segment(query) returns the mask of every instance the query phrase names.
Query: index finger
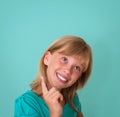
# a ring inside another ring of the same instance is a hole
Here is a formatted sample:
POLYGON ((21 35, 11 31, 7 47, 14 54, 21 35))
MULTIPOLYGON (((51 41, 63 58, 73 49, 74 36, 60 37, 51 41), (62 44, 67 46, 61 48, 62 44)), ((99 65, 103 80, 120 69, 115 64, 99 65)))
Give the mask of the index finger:
POLYGON ((44 94, 48 93, 48 90, 43 77, 41 77, 41 80, 42 92, 44 94))

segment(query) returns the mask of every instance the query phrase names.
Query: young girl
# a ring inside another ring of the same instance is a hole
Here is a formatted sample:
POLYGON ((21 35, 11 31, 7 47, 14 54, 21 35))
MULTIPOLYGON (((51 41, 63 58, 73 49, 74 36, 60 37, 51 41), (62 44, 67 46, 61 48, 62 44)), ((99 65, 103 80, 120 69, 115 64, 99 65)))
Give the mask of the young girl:
POLYGON ((89 77, 90 77, 92 65, 92 54, 90 46, 85 42, 82 38, 74 36, 65 36, 58 39, 45 51, 40 61, 39 70, 39 72, 35 80, 30 84, 31 88, 32 89, 28 91, 23 94, 23 95, 16 99, 15 104, 15 112, 14 116, 17 117, 83 117, 83 115, 81 109, 81 105, 78 96, 76 92, 79 89, 83 88, 89 77))

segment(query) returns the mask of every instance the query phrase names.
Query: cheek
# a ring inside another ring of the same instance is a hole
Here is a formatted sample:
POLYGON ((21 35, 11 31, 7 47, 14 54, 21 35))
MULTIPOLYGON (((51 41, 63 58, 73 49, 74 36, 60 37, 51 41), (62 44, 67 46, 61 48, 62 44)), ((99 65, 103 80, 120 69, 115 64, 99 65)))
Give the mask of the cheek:
POLYGON ((52 71, 58 68, 59 64, 58 66, 57 61, 51 61, 48 65, 48 69, 52 71))
POLYGON ((63 66, 58 60, 54 60, 53 62, 52 60, 51 66, 55 68, 57 68, 61 66, 63 66))
POLYGON ((74 80, 71 80, 70 84, 69 82, 69 87, 73 85, 77 82, 77 79, 72 79, 74 80))
POLYGON ((75 82, 79 79, 81 75, 79 74, 73 74, 72 78, 73 76, 72 80, 73 78, 73 82, 75 82))

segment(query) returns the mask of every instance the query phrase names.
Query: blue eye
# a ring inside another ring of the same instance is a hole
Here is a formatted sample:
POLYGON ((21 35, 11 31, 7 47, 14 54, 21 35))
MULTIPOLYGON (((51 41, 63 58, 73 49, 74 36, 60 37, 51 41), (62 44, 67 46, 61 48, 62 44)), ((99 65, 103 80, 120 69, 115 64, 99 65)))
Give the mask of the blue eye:
POLYGON ((69 60, 65 57, 63 57, 60 59, 64 62, 67 62, 69 60))
POLYGON ((78 66, 73 67, 76 69, 74 70, 80 71, 80 67, 78 66))

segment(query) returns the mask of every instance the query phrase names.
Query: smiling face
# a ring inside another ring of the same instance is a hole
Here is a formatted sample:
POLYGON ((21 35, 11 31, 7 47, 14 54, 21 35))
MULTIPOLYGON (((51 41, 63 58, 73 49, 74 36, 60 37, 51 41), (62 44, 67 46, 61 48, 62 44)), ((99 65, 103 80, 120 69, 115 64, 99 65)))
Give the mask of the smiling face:
POLYGON ((84 62, 85 62, 83 57, 81 56, 79 56, 79 57, 75 55, 71 56, 67 56, 63 54, 62 54, 57 51, 51 54, 48 50, 48 52, 46 52, 44 59, 44 63, 47 67, 47 76, 49 84, 49 88, 51 87, 55 87, 56 89, 61 90, 61 89, 69 87, 75 83, 81 75, 84 69, 84 62))

